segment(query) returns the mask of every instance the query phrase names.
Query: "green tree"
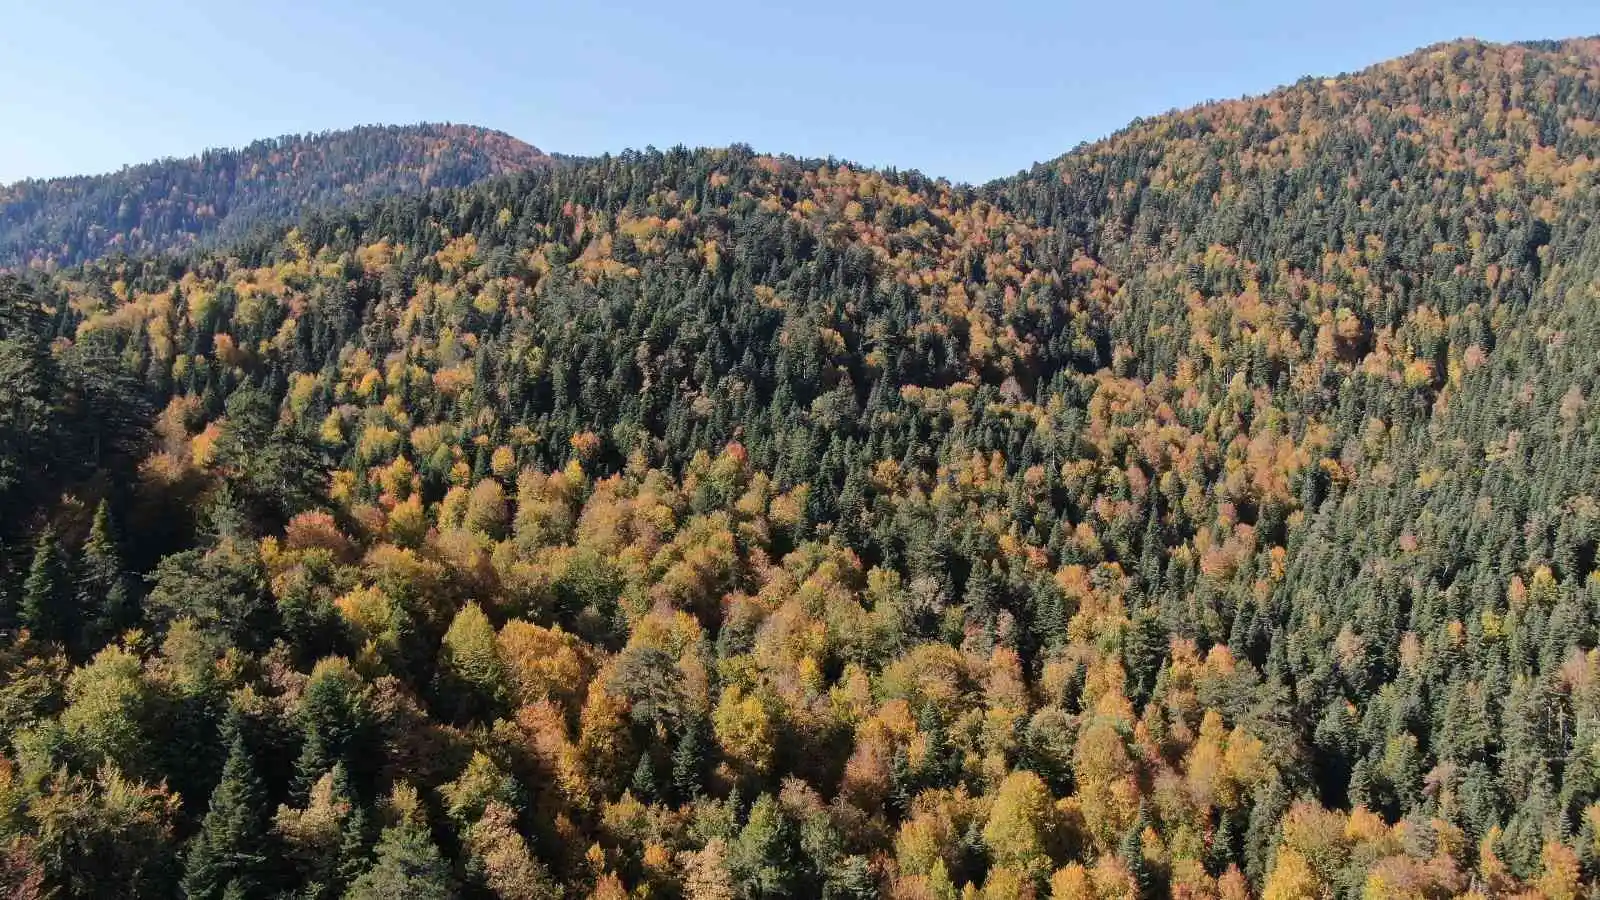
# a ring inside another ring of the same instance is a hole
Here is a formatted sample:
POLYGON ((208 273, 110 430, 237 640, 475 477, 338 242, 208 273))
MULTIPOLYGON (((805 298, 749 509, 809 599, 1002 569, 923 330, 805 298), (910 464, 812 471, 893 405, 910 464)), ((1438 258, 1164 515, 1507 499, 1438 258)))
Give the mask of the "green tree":
POLYGON ((44 870, 46 887, 63 898, 146 897, 170 897, 176 888, 174 876, 176 843, 174 829, 180 806, 178 797, 127 778, 112 767, 105 767, 92 779, 72 775, 55 780, 46 792, 29 804, 28 814, 39 837, 35 853, 44 870))
POLYGON ((65 590, 65 576, 61 549, 53 529, 47 525, 37 538, 31 563, 24 583, 19 613, 20 624, 29 630, 39 640, 65 643, 72 639, 75 621, 70 608, 71 599, 65 590))
POLYGON ((442 712, 452 721, 467 722, 491 719, 503 709, 509 695, 507 675, 497 652, 493 625, 477 602, 468 602, 455 616, 441 643, 437 670, 442 712))
POLYGON ((59 374, 47 346, 45 316, 31 286, 8 274, 0 276, 0 508, 15 509, 15 499, 32 492, 38 481, 47 480, 60 463, 50 451, 52 447, 57 398, 61 397, 59 374))
POLYGON ((182 884, 185 896, 190 898, 251 897, 264 896, 264 873, 269 857, 263 789, 244 741, 238 714, 232 712, 224 730, 232 735, 221 780, 213 792, 199 831, 191 840, 182 884))
POLYGON ((320 504, 326 492, 323 460, 312 442, 288 424, 279 422, 278 412, 268 393, 252 388, 244 388, 234 392, 226 401, 226 417, 215 447, 215 461, 250 513, 250 522, 267 530, 276 530, 294 514, 320 504))
POLYGON ((673 751, 671 779, 675 799, 679 802, 687 802, 695 799, 702 794, 707 765, 707 757, 712 741, 709 725, 703 715, 694 714, 685 719, 682 733, 673 751))
POLYGON ((254 543, 230 537, 209 550, 191 549, 164 557, 148 578, 151 588, 145 606, 149 618, 164 627, 181 618, 192 618, 205 632, 225 644, 252 650, 268 646, 276 630, 275 609, 268 592, 266 576, 254 543))
MULTIPOLYGON (((398 811, 401 820, 384 830, 376 848, 376 858, 371 868, 356 878, 345 895, 346 900, 392 900, 403 897, 419 900, 453 900, 458 894, 449 866, 430 836, 426 824, 420 820, 420 813, 411 805, 398 811)), ((416 803, 412 793, 410 803, 416 803)))
POLYGON ((84 630, 82 642, 86 648, 96 648, 114 637, 131 624, 133 612, 129 584, 110 519, 108 503, 102 499, 96 510, 89 536, 84 544, 76 573, 76 606, 83 618, 84 630))
POLYGON ((754 803, 744 826, 729 849, 728 867, 743 895, 758 900, 767 900, 794 896, 800 865, 797 829, 774 797, 764 793, 754 803))

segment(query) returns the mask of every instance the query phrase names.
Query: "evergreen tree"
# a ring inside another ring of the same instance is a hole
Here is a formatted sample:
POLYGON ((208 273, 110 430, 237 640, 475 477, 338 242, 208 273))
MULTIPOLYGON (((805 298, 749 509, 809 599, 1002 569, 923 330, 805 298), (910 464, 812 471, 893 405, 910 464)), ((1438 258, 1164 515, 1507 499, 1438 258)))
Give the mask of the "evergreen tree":
POLYGON ((764 900, 794 896, 799 866, 798 836, 794 825, 771 794, 761 794, 752 806, 747 821, 730 848, 729 866, 744 895, 764 900))
POLYGON ((37 539, 31 563, 24 583, 19 613, 19 624, 28 629, 38 640, 65 642, 72 638, 74 619, 70 607, 70 599, 65 593, 65 577, 61 550, 53 528, 46 526, 37 539))
POLYGON ((365 807, 351 796, 343 764, 335 766, 335 790, 338 795, 350 798, 350 811, 342 827, 340 841, 336 883, 341 886, 351 884, 372 865, 373 843, 370 825, 370 816, 365 807))
POLYGON ((263 789, 245 745, 238 713, 232 713, 224 731, 232 736, 221 780, 213 792, 199 831, 190 844, 182 887, 188 898, 250 897, 264 896, 269 857, 263 789))
POLYGON ((654 803, 660 801, 660 791, 650 753, 645 751, 641 756, 630 781, 630 790, 636 798, 645 803, 654 803))
POLYGON ((108 505, 103 499, 96 510, 89 536, 83 547, 76 573, 76 589, 77 607, 84 620, 83 644, 87 647, 97 647, 112 639, 131 622, 132 609, 129 585, 110 521, 108 505))
POLYGON ((408 820, 384 830, 376 849, 376 860, 368 870, 355 879, 345 896, 346 900, 394 900, 398 898, 421 900, 453 900, 458 894, 449 867, 423 825, 408 820))
POLYGON ((1118 845, 1117 853, 1132 874, 1138 887, 1140 899, 1154 896, 1154 879, 1148 860, 1144 857, 1143 840, 1143 830, 1148 826, 1147 811, 1141 806, 1141 814, 1124 833, 1118 845))
POLYGON ((674 750, 672 758, 672 787, 677 802, 687 802, 700 796, 703 791, 709 740, 707 725, 702 716, 692 715, 686 719, 682 734, 674 750))

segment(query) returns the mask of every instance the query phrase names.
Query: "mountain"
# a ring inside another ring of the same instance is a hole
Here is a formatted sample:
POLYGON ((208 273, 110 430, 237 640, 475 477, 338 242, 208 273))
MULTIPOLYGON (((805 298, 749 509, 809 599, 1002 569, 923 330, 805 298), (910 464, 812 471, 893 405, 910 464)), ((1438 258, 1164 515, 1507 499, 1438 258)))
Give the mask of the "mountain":
POLYGON ((1600 877, 1600 281, 1600 40, 1509 45, 1455 41, 1355 73, 1139 121, 1112 137, 984 187, 735 148, 625 153, 319 213, 181 260, 127 255, 7 280, 0 319, 0 717, 0 886, 64 895, 398 896, 1202 898, 1583 897, 1600 877))
POLYGON ((176 250, 238 238, 259 224, 292 221, 310 209, 331 206, 346 207, 372 199, 434 188, 462 187, 490 177, 548 164, 549 159, 536 148, 500 132, 467 126, 429 124, 400 127, 371 126, 312 135, 293 135, 257 142, 239 150, 212 150, 193 158, 152 162, 107 175, 23 181, 0 187, 0 265, 72 265, 112 251, 136 254, 176 250))

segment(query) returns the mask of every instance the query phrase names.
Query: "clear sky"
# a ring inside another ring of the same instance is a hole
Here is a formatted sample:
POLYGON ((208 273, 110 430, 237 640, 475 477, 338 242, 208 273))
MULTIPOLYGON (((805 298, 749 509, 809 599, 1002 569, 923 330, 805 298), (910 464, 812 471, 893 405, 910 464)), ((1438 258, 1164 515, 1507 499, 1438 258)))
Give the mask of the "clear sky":
POLYGON ((750 144, 758 150, 843 158, 976 182, 1005 175, 1115 130, 1130 119, 1213 99, 1261 93, 1306 74, 1334 75, 1461 35, 1493 40, 1569 37, 1600 32, 1597 0, 1239 0, 1232 2, 850 0, 840 3, 608 0, 476 4, 407 0, 361 5, 331 0, 173 2, 169 0, 0 0, 0 184, 25 177, 104 172, 128 164, 271 136, 364 124, 451 121, 499 128, 549 151, 588 154, 645 146, 750 144))

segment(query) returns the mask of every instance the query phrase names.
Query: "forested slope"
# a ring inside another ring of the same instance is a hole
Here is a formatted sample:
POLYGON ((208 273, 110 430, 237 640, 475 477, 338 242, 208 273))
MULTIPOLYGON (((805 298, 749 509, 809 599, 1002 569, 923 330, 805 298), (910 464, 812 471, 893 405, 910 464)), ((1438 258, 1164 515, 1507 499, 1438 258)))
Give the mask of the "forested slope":
POLYGON ((632 153, 332 213, 186 261, 122 258, 9 283, 0 336, 0 501, 7 558, 0 657, 0 884, 18 896, 605 897, 1578 897, 1600 876, 1600 416, 1600 230, 1600 41, 1445 45, 1356 74, 1148 120, 1020 176, 976 189, 906 174, 723 150, 632 153))
POLYGON ((539 150, 502 133, 465 125, 370 126, 312 135, 294 135, 257 142, 245 148, 211 150, 195 158, 156 161, 104 175, 21 181, 0 187, 0 267, 72 265, 111 253, 148 254, 238 239, 258 225, 282 224, 318 207, 347 206, 382 197, 434 188, 463 187, 493 176, 549 163, 539 150))

